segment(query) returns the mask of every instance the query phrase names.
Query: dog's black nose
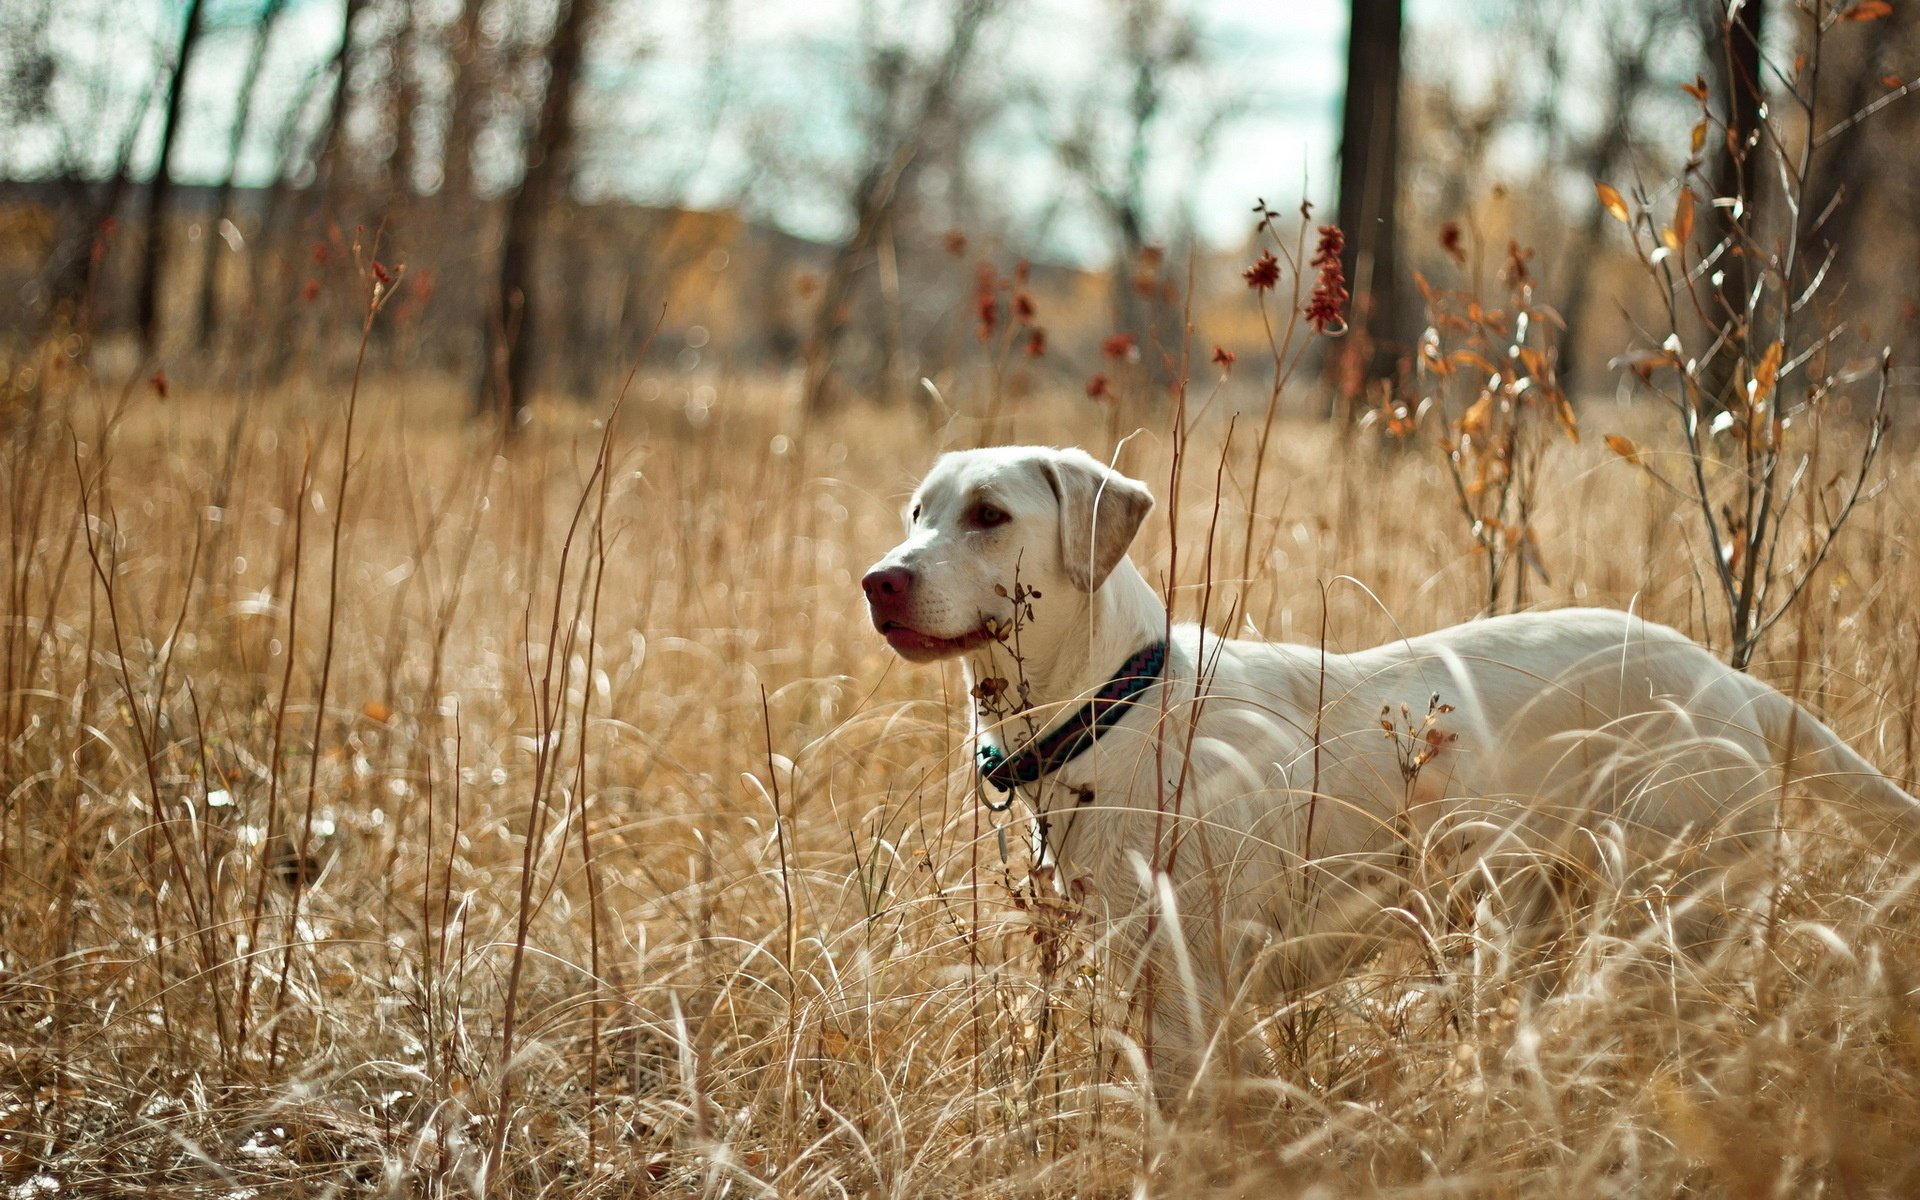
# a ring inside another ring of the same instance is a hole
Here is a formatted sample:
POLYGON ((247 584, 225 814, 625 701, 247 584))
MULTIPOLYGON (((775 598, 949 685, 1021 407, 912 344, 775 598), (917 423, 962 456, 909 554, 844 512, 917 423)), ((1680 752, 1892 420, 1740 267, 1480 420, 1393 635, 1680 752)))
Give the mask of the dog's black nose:
POLYGON ((913 572, 903 567, 877 568, 867 573, 862 580, 863 591, 870 601, 877 601, 883 598, 904 596, 910 589, 914 581, 913 572))

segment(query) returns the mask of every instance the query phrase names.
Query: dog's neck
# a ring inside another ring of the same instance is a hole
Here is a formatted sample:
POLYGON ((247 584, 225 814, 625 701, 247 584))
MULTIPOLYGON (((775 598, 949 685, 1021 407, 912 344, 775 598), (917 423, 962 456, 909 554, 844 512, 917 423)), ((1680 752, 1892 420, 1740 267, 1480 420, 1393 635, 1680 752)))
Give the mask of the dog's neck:
MULTIPOLYGON (((1033 637, 1029 629, 1016 642, 994 643, 966 657, 968 689, 977 696, 981 679, 1005 679, 1008 695, 999 702, 975 700, 982 730, 991 729, 1001 718, 993 716, 988 706, 1004 711, 1018 704, 1019 683, 1027 683, 1027 702, 1034 711, 1032 732, 1043 732, 1072 713, 1085 698, 1110 680, 1133 654, 1166 636, 1167 612, 1163 602, 1130 560, 1123 558, 1095 592, 1043 597, 1048 603, 1035 620, 1076 632, 1058 640, 1033 637)), ((1009 738, 1018 743, 1030 731, 1018 720, 1003 728, 991 739, 1004 746, 1009 738)))

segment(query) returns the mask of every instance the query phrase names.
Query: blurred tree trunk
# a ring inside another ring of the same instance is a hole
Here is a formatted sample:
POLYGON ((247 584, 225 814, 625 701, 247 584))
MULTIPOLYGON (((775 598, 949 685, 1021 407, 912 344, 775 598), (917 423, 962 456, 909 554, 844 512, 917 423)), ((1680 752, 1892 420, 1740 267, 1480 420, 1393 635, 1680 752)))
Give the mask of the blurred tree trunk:
POLYGON ((235 117, 230 128, 226 154, 226 168, 211 207, 211 223, 204 236, 197 324, 197 344, 203 351, 209 348, 217 321, 219 282, 219 246, 223 243, 222 230, 230 223, 237 175, 265 57, 276 24, 287 0, 267 0, 260 17, 242 78, 235 117))
POLYGON ((537 292, 537 253, 545 237, 543 227, 553 216, 554 201, 562 196, 569 173, 574 130, 575 82, 583 52, 583 32, 592 8, 591 0, 563 0, 547 50, 548 79, 521 182, 510 197, 492 309, 485 317, 483 371, 477 402, 481 408, 502 411, 509 431, 516 429, 530 397, 542 329, 537 292))
POLYGON ((141 355, 150 355, 156 346, 159 320, 159 277, 164 270, 166 251, 166 211, 171 189, 171 167, 188 69, 201 32, 202 0, 189 0, 167 86, 157 161, 148 192, 142 265, 139 271, 136 316, 141 355))
POLYGON ((1115 332, 1132 335, 1144 352, 1152 340, 1134 282, 1146 244, 1146 175, 1150 152, 1149 138, 1165 97, 1165 75, 1194 54, 1197 41, 1187 24, 1178 20, 1167 38, 1156 38, 1163 14, 1157 5, 1134 3, 1124 15, 1123 43, 1131 78, 1127 94, 1128 140, 1119 189, 1100 197, 1119 245, 1112 278, 1115 332))
POLYGON ((350 98, 350 82, 356 23, 369 0, 346 0, 342 16, 341 37, 328 71, 334 83, 325 120, 321 126, 313 162, 314 172, 313 181, 306 191, 297 225, 321 224, 322 229, 313 232, 323 238, 325 220, 339 220, 337 209, 345 189, 341 161, 345 149, 347 104, 350 98))
MULTIPOLYGON (((1116 179, 1106 178, 1092 153, 1098 134, 1086 130, 1064 149, 1064 158, 1095 196, 1117 245, 1111 284, 1114 332, 1130 335, 1145 357, 1147 373, 1157 380, 1164 374, 1160 355, 1149 353, 1157 346, 1168 351, 1179 338, 1178 323, 1154 297, 1153 278, 1158 269, 1148 263, 1147 177, 1151 160, 1153 130, 1161 118, 1177 72, 1201 61, 1199 34, 1191 17, 1158 0, 1130 0, 1121 15, 1123 64, 1129 78, 1125 95, 1126 139, 1116 179)), ((1204 131, 1195 140, 1211 140, 1204 131)))
POLYGON ((299 114, 310 110, 328 85, 332 66, 314 68, 293 101, 286 106, 268 140, 278 151, 253 238, 239 304, 248 311, 248 328, 261 332, 252 349, 259 369, 270 379, 281 379, 292 363, 296 304, 292 285, 298 264, 306 259, 298 235, 306 197, 295 195, 294 177, 302 162, 317 163, 326 132, 324 128, 300 137, 299 114))
POLYGON ((479 26, 483 0, 465 0, 455 29, 451 51, 454 75, 443 157, 441 195, 448 204, 457 204, 470 199, 473 188, 471 165, 480 96, 485 86, 481 61, 479 26))
MULTIPOLYGON (((473 251, 444 253, 434 265, 441 318, 458 328, 480 335, 490 317, 482 240, 489 226, 489 208, 475 196, 472 157, 480 106, 492 67, 483 51, 480 24, 484 0, 464 0, 448 37, 447 54, 451 69, 438 189, 428 203, 436 242, 449 246, 473 247, 473 251)), ((450 357, 460 370, 471 370, 478 341, 450 340, 450 357)))
MULTIPOLYGON (((1578 164, 1588 181, 1608 181, 1631 147, 1634 115, 1650 82, 1652 56, 1668 25, 1653 13, 1632 39, 1621 33, 1610 45, 1610 79, 1606 90, 1608 115, 1578 164)), ((1560 371, 1562 379, 1575 379, 1586 363, 1585 316, 1595 277, 1590 265, 1597 261, 1609 215, 1594 194, 1588 201, 1587 212, 1569 251, 1562 259, 1567 275, 1562 314, 1567 326, 1561 341, 1560 371)))
MULTIPOLYGON (((856 272, 867 262, 877 238, 891 216, 905 176, 922 149, 933 125, 948 117, 959 80, 972 55, 982 25, 1001 0, 959 0, 954 8, 947 45, 911 104, 898 105, 907 115, 897 123, 881 117, 868 141, 867 163, 852 193, 853 231, 836 249, 822 285, 805 352, 804 401, 809 412, 818 411, 831 403, 835 357, 845 332, 856 272)), ((881 99, 883 113, 894 111, 896 98, 890 86, 881 99)))
POLYGON ((414 114, 419 104, 419 92, 416 73, 420 18, 415 4, 408 4, 399 25, 392 35, 390 49, 392 63, 388 94, 390 104, 389 119, 393 132, 393 150, 388 165, 386 182, 389 208, 403 206, 412 194, 417 158, 414 131, 414 114))
POLYGON ((136 105, 117 146, 112 167, 103 184, 92 186, 81 163, 70 160, 63 169, 62 184, 74 197, 72 207, 82 214, 74 234, 57 254, 50 268, 50 298, 53 312, 64 312, 83 341, 83 355, 90 355, 96 315, 93 311, 93 298, 112 223, 117 219, 130 185, 131 162, 137 137, 152 98, 150 92, 136 105))
MULTIPOLYGON (((1816 130, 1839 130, 1813 157, 1814 185, 1810 186, 1807 206, 1815 219, 1806 232, 1840 257, 1857 259, 1880 252, 1879 248, 1856 247, 1863 206, 1887 181, 1909 174, 1916 163, 1881 148, 1890 140, 1873 127, 1885 123, 1885 118, 1855 120, 1886 87, 1889 67, 1901 50, 1902 35, 1915 26, 1909 9, 1897 9, 1882 20, 1852 29, 1839 45, 1829 44, 1824 51, 1830 58, 1822 73, 1843 80, 1834 99, 1817 98, 1813 114, 1816 130)), ((1829 37, 1849 28, 1842 24, 1829 37)))
POLYGON ((331 70, 334 86, 320 140, 320 151, 315 164, 315 194, 319 197, 334 187, 345 136, 346 108, 350 95, 350 74, 355 25, 368 0, 347 0, 343 11, 341 39, 336 51, 331 70))
POLYGON ((855 276, 889 214, 900 179, 910 161, 913 146, 899 146, 891 159, 870 166, 855 189, 856 199, 854 232, 836 248, 821 288, 805 354, 805 403, 809 413, 826 407, 831 397, 834 363, 847 323, 855 276))
POLYGON ((1340 147, 1338 223, 1346 233, 1345 268, 1353 298, 1353 324, 1379 347, 1364 368, 1370 376, 1390 371, 1400 342, 1408 341, 1397 295, 1397 207, 1403 14, 1401 0, 1352 0, 1340 147))
POLYGON ((1703 373, 1708 396, 1723 405, 1737 382, 1736 364, 1750 350, 1742 349, 1753 315, 1755 279, 1749 255, 1759 202, 1757 161, 1765 91, 1761 60, 1764 6, 1760 0, 1708 0, 1704 24, 1710 78, 1725 127, 1725 139, 1714 151, 1710 180, 1714 199, 1738 201, 1711 207, 1720 226, 1713 232, 1723 247, 1716 269, 1720 279, 1710 316, 1734 335, 1705 365, 1703 373))

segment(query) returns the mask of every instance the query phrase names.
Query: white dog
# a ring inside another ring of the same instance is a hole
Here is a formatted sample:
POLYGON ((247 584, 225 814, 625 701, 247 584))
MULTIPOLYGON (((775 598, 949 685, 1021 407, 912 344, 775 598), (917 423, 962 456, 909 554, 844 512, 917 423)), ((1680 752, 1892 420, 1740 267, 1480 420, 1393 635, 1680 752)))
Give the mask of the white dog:
POLYGON ((1920 830, 1920 806, 1782 693, 1721 663, 1682 634, 1614 610, 1579 609, 1490 618, 1346 656, 1307 646, 1218 639, 1194 625, 1171 626, 1163 602, 1125 554, 1153 501, 1147 489, 1077 450, 1007 447, 943 455, 912 498, 908 534, 863 580, 873 622, 899 655, 917 663, 962 655, 977 706, 982 771, 990 799, 1016 791, 1031 808, 1061 878, 1115 937, 1152 997, 1152 1069, 1157 1089, 1184 1086, 1206 1062, 1223 1011, 1251 990, 1314 982, 1371 951, 1422 872, 1484 881, 1516 916, 1536 915, 1568 877, 1595 873, 1717 903, 1732 886, 1726 864, 1765 858, 1729 852, 1774 829, 1783 770, 1805 789, 1907 837, 1920 830), (1654 848, 1663 874, 1636 878, 1620 847, 1654 848))

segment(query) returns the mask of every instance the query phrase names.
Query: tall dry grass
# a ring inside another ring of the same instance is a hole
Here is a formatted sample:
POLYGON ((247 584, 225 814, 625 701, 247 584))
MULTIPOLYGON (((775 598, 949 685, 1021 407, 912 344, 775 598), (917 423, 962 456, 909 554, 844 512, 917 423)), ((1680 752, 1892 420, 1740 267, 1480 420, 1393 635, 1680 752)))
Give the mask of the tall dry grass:
MULTIPOLYGON (((1656 897, 1602 892, 1549 954, 1560 985, 1543 991, 1470 927, 1414 905, 1410 937, 1337 986, 1243 1014, 1270 1067, 1237 1091, 1173 1117, 1144 1106, 1128 1004, 1111 966, 1031 868, 1023 825, 974 801, 958 670, 903 667, 867 628, 856 580, 898 531, 897 504, 940 442, 966 443, 975 427, 858 410, 803 425, 783 388, 724 381, 710 408, 642 387, 613 420, 546 409, 511 447, 466 424, 457 392, 430 381, 371 381, 359 395, 347 460, 345 393, 166 397, 91 381, 47 358, 44 385, 6 418, 4 508, 8 545, 0 765, 0 1185, 11 1195, 1541 1195, 1909 1195, 1920 1189, 1920 925, 1906 877, 1837 824, 1815 821, 1754 945, 1702 965, 1643 953, 1661 916, 1656 897)), ((1485 606, 1484 567, 1462 547, 1449 475, 1421 452, 1284 418, 1266 443, 1258 514, 1245 513, 1265 395, 1251 395, 1229 446, 1230 388, 1185 443, 1183 482, 1135 547, 1156 580, 1169 562, 1168 511, 1181 517, 1175 605, 1251 635, 1317 640, 1348 649, 1472 616, 1485 606)), ((1848 529, 1801 623, 1763 665, 1897 778, 1915 779, 1920 600, 1914 452, 1891 449, 1889 490, 1848 529)), ((1705 638, 1716 635, 1685 510, 1589 441, 1546 457, 1533 521, 1551 578, 1533 602, 1629 605, 1705 638)), ((1108 448, 1120 422, 1078 395, 1030 397, 996 414, 1001 434, 1108 448)), ((1166 495, 1172 441, 1151 422, 1120 460, 1166 495)), ((1588 412, 1655 455, 1662 443, 1630 413, 1588 412)))

